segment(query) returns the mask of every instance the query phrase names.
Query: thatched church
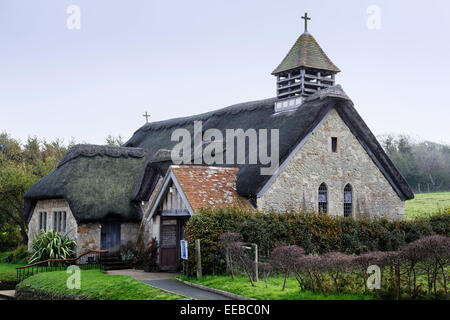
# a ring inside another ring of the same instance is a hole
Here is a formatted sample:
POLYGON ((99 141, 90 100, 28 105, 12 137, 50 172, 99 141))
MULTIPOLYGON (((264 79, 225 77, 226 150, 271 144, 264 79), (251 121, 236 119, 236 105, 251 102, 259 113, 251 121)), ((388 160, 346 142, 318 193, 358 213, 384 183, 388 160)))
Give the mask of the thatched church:
POLYGON ((243 103, 199 115, 146 124, 137 130, 123 147, 80 145, 73 147, 54 170, 33 186, 26 194, 24 215, 29 223, 30 242, 39 229, 53 229, 70 235, 77 241, 79 253, 88 249, 105 249, 117 253, 125 245, 135 246, 138 236, 146 243, 155 236, 160 244, 159 266, 164 270, 176 270, 179 265, 179 240, 184 238, 183 227, 189 217, 205 207, 239 207, 262 210, 314 210, 337 216, 386 216, 392 219, 400 219, 404 214, 404 201, 413 198, 413 193, 405 180, 397 170, 340 86, 335 84, 335 77, 340 71, 327 56, 310 33, 306 29, 273 73, 276 78, 277 97, 243 103), (231 148, 219 139, 202 139, 200 152, 219 144, 225 148, 214 150, 214 158, 232 152, 234 163, 219 161, 212 163, 194 158, 198 151, 196 123, 202 123, 201 135, 210 129, 224 137, 229 130, 269 130, 277 130, 278 140, 267 137, 264 146, 271 150, 276 142, 278 168, 268 175, 260 172, 267 162, 253 161, 250 152, 250 133, 243 138, 249 142, 244 157, 235 156, 236 148, 231 148), (177 129, 186 129, 193 141, 187 154, 189 160, 181 164, 174 164, 171 150, 180 142, 172 140, 172 133, 177 129))

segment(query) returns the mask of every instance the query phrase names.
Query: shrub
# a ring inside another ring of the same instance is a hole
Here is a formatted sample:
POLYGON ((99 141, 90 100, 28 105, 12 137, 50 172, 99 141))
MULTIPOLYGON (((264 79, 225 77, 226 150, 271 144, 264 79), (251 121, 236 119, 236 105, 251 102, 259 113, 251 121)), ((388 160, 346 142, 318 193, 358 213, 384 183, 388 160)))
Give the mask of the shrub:
POLYGON ((14 264, 23 264, 27 263, 28 260, 30 255, 29 254, 28 249, 26 246, 22 245, 18 247, 12 252, 12 256, 10 262, 14 264))
POLYGON ((233 265, 232 254, 231 250, 232 251, 233 250, 237 242, 240 243, 243 241, 242 235, 236 233, 227 232, 219 236, 219 239, 222 250, 223 253, 224 251, 227 268, 231 273, 233 280, 235 277, 233 265))
POLYGON ((385 218, 370 218, 356 219, 349 217, 337 217, 311 212, 271 212, 267 213, 230 208, 228 209, 204 210, 190 218, 185 229, 185 234, 189 244, 190 255, 189 262, 189 271, 194 273, 195 267, 194 241, 201 238, 202 270, 204 274, 215 274, 225 272, 227 266, 225 254, 221 248, 220 235, 228 232, 241 234, 245 243, 257 243, 261 259, 268 258, 273 249, 279 246, 296 245, 303 248, 306 254, 323 254, 329 252, 342 252, 348 254, 362 254, 373 251, 395 251, 403 246, 420 238, 435 234, 450 235, 450 212, 442 210, 429 216, 405 221, 390 221, 385 218))
POLYGON ((230 243, 229 248, 230 256, 230 260, 233 264, 237 266, 238 269, 243 271, 247 275, 252 286, 255 286, 254 281, 255 274, 254 269, 255 271, 255 266, 254 261, 250 258, 244 243, 235 241, 237 242, 230 243))
POLYGON ((75 252, 76 242, 70 238, 66 235, 62 235, 52 230, 45 232, 42 229, 36 238, 33 241, 31 246, 33 251, 32 255, 30 259, 29 263, 33 263, 50 259, 67 259, 75 257, 75 252))
POLYGON ((0 253, 0 263, 11 263, 11 262, 13 258, 13 252, 11 251, 6 251, 8 252, 4 252, 0 253))
POLYGON ((145 250, 138 251, 138 252, 135 259, 135 264, 138 265, 142 265, 144 269, 145 272, 149 272, 158 271, 158 266, 157 262, 158 256, 158 243, 156 239, 157 238, 152 238, 148 244, 145 250))
POLYGON ((284 290, 286 285, 286 280, 289 274, 290 274, 295 270, 295 266, 297 262, 304 254, 304 249, 295 245, 290 246, 283 246, 275 248, 272 252, 270 257, 272 264, 282 271, 284 275, 284 279, 283 286, 282 290, 284 290))
POLYGON ((17 226, 8 224, 2 224, 4 225, 0 225, 0 252, 8 251, 12 250, 18 246, 22 243, 22 238, 20 234, 20 230, 17 226))

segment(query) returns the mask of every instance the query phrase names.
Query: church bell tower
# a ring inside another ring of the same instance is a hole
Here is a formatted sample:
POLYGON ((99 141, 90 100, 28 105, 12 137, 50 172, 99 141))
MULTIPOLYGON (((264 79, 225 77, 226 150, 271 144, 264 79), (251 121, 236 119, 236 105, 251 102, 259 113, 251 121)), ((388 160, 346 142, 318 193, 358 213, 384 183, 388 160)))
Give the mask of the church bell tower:
POLYGON ((318 91, 335 85, 335 76, 340 70, 328 57, 311 34, 308 31, 308 21, 312 19, 306 14, 301 18, 305 20, 305 31, 297 40, 286 56, 276 69, 271 74, 276 76, 277 96, 280 101, 276 103, 276 108, 285 107, 294 107, 300 105, 303 99, 301 99, 318 91))

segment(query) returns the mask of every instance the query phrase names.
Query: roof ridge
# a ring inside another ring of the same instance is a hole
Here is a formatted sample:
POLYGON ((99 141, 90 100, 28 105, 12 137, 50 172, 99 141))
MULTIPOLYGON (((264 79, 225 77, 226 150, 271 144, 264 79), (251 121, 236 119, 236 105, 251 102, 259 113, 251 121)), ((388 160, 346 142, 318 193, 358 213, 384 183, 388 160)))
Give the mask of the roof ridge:
POLYGON ((62 166, 68 162, 75 159, 79 157, 84 157, 105 156, 115 158, 126 158, 131 157, 136 158, 140 158, 144 157, 146 152, 144 148, 128 147, 110 146, 106 145, 84 144, 77 144, 72 147, 66 154, 62 159, 58 165, 58 168, 62 166))
POLYGON ((169 128, 174 126, 178 126, 182 123, 186 123, 190 122, 194 120, 207 119, 212 116, 217 115, 221 115, 229 112, 233 112, 235 114, 245 111, 251 111, 257 108, 262 108, 261 104, 267 104, 268 107, 273 105, 270 104, 278 99, 275 97, 269 98, 256 100, 240 103, 234 104, 229 106, 214 110, 198 114, 182 117, 168 119, 155 122, 151 122, 144 125, 134 132, 135 133, 142 131, 158 130, 162 128, 169 128))

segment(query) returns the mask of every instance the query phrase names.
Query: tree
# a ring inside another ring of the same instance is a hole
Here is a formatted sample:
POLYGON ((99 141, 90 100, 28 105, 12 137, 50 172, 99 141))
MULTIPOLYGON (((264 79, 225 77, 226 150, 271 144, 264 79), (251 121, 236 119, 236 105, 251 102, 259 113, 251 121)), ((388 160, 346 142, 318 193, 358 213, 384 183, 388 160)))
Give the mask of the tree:
POLYGON ((270 258, 273 264, 281 270, 284 275, 284 279, 283 286, 282 290, 284 290, 286 286, 286 281, 289 274, 293 272, 297 263, 305 254, 304 249, 300 247, 295 245, 289 246, 281 246, 274 249, 271 254, 270 258))
MULTIPOLYGON (((67 151, 67 147, 64 146, 63 141, 57 139, 51 142, 40 140, 36 137, 29 137, 26 142, 22 147, 19 140, 14 139, 6 133, 0 133, 0 160, 0 221, 4 221, 9 224, 20 228, 23 243, 28 243, 27 228, 27 222, 23 219, 24 195, 29 188, 41 178, 54 169, 67 151)), ((69 146, 75 144, 72 141, 69 146)))
POLYGON ((123 138, 121 135, 119 135, 116 137, 113 135, 109 134, 105 139, 106 140, 106 144, 110 146, 115 146, 119 147, 123 146, 124 143, 123 138))
POLYGON ((396 136, 390 135, 379 137, 384 150, 415 192, 433 191, 446 191, 450 190, 450 146, 427 141, 417 142, 408 136, 402 135, 396 136))

